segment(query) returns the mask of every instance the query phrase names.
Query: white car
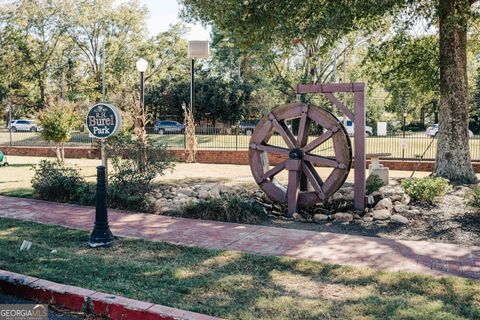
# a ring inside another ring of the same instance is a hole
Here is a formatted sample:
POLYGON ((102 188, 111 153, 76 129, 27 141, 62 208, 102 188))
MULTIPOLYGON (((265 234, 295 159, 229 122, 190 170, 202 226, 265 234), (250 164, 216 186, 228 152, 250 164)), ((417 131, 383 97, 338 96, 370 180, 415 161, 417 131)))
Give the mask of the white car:
MULTIPOLYGON (((348 135, 351 136, 355 135, 354 134, 354 125, 353 121, 347 118, 345 122, 344 119, 344 117, 337 117, 338 120, 344 125, 348 135)), ((366 137, 373 136, 373 128, 370 126, 365 126, 365 133, 366 137)))
POLYGON ((30 120, 27 120, 21 119, 19 120, 15 120, 11 121, 10 126, 12 132, 22 131, 26 131, 35 132, 42 130, 41 129, 36 123, 30 120))
MULTIPOLYGON (((426 135, 431 137, 435 137, 436 136, 438 132, 439 126, 438 124, 433 124, 433 125, 427 128, 426 131, 426 135)), ((472 131, 470 129, 469 131, 469 137, 473 137, 474 135, 472 131)))

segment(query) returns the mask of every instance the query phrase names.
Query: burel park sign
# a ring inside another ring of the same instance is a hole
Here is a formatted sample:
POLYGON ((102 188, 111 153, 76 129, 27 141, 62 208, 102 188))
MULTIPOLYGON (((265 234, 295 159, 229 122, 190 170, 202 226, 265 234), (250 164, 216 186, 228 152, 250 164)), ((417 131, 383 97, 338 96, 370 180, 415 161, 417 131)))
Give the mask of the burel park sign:
POLYGON ((89 111, 86 118, 86 123, 88 130, 93 137, 100 139, 105 139, 111 136, 117 132, 121 126, 121 115, 119 110, 115 106, 108 104, 100 103, 93 106, 89 111))

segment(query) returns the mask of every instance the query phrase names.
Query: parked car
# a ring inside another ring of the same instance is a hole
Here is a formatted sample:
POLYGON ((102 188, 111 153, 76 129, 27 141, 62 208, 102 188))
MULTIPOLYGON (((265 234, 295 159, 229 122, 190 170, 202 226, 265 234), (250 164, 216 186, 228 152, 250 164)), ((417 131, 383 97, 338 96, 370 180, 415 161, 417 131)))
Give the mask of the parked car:
POLYGON ((162 120, 158 120, 155 124, 154 129, 154 133, 160 134, 171 133, 175 133, 180 134, 184 132, 184 125, 179 123, 175 121, 162 120))
POLYGON ((240 132, 246 135, 252 135, 253 132, 260 120, 244 120, 240 122, 239 126, 240 132))
MULTIPOLYGON (((345 122, 344 121, 344 117, 341 116, 336 118, 344 125, 348 135, 351 136, 353 136, 355 131, 354 130, 354 122, 351 120, 347 118, 345 122)), ((373 135, 373 128, 370 126, 365 126, 365 131, 366 137, 368 137, 373 135)))
MULTIPOLYGON (((438 132, 439 126, 438 124, 433 124, 433 125, 427 128, 426 131, 426 135, 431 137, 435 137, 436 136, 438 132)), ((469 137, 473 137, 474 135, 472 131, 470 129, 469 131, 469 137)))
POLYGON ((19 120, 12 120, 10 124, 10 128, 12 132, 22 131, 26 131, 35 132, 42 130, 41 129, 36 123, 30 120, 27 120, 21 119, 19 120))

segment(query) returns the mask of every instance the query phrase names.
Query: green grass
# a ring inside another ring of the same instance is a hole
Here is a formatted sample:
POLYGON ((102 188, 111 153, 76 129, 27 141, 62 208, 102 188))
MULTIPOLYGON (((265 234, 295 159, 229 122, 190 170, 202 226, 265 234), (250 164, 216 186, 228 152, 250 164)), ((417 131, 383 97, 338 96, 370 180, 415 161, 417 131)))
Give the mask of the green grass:
POLYGON ((226 251, 216 251, 129 239, 119 239, 111 249, 86 249, 89 232, 0 218, 0 268, 10 271, 133 298, 231 319, 440 319, 480 319, 480 282, 453 277, 443 278, 404 273, 390 273, 361 268, 346 267, 286 258, 259 256, 226 251), (20 243, 25 239, 34 242, 29 252, 19 252, 20 243), (52 254, 53 248, 59 252, 52 254))

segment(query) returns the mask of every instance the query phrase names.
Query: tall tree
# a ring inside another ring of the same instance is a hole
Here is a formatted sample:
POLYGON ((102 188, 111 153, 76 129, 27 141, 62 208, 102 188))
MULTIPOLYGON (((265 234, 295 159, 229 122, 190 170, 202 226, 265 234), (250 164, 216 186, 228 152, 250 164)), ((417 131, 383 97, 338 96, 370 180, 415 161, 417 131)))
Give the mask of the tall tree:
POLYGON ((277 45, 289 47, 294 39, 305 41, 320 37, 326 42, 333 41, 355 30, 372 31, 380 26, 385 17, 392 16, 400 20, 422 18, 438 24, 439 31, 440 91, 440 119, 439 142, 436 160, 435 174, 459 183, 472 183, 477 181, 470 159, 470 152, 468 142, 468 88, 466 63, 467 31, 469 23, 474 17, 474 10, 478 11, 478 7, 472 8, 478 0, 367 0, 363 1, 343 0, 332 2, 326 0, 306 1, 287 0, 267 2, 262 0, 249 0, 240 2, 233 0, 180 0, 184 7, 184 14, 187 18, 199 20, 216 25, 220 30, 234 36, 242 46, 247 47, 255 43, 270 47, 277 45))
POLYGON ((62 18, 66 8, 65 1, 29 0, 16 0, 9 2, 6 8, 9 8, 7 20, 11 28, 19 32, 23 36, 14 38, 17 47, 22 56, 22 62, 31 68, 31 76, 36 80, 39 93, 39 104, 41 107, 45 103, 48 74, 51 60, 61 41, 66 30, 65 20, 62 18))

